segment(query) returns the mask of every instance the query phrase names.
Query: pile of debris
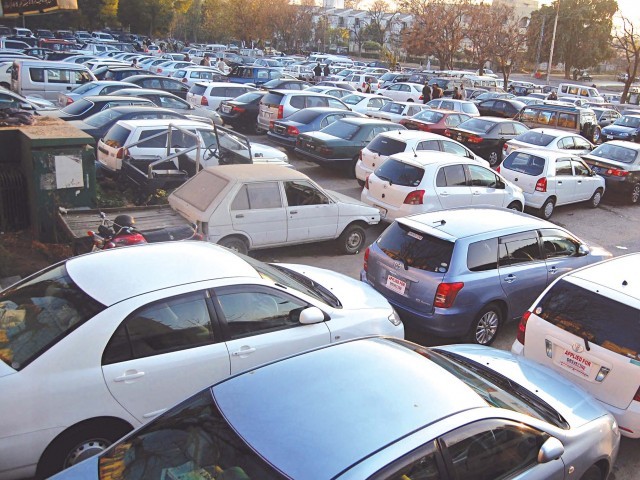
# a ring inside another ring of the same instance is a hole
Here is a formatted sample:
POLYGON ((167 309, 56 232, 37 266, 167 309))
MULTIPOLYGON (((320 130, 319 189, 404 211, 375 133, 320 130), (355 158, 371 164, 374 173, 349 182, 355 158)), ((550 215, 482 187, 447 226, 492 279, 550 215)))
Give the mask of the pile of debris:
POLYGON ((0 109, 0 126, 8 126, 31 125, 35 124, 35 117, 32 113, 28 111, 15 108, 7 108, 3 109, 0 109))

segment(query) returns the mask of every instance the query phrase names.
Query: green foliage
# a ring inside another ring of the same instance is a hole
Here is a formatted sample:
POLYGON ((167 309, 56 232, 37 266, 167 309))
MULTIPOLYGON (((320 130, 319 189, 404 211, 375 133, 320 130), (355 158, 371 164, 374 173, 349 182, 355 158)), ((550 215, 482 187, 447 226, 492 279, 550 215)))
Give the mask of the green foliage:
POLYGON ((380 43, 370 40, 369 40, 363 43, 363 49, 366 51, 377 51, 381 50, 382 47, 380 43))

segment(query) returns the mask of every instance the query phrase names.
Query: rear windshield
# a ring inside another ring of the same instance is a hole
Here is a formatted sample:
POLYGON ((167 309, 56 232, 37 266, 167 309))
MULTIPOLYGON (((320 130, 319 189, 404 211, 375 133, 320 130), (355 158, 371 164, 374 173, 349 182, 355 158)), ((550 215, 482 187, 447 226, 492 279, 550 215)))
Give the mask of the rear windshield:
POLYGON ((444 116, 444 114, 436 111, 430 110, 425 110, 412 117, 426 122, 433 123, 438 123, 444 116))
POLYGON ((379 178, 388 181, 390 184, 395 185, 414 187, 419 185, 424 175, 424 169, 419 167, 395 160, 396 159, 390 159, 377 168, 374 174, 379 178))
POLYGON ((354 94, 353 94, 343 97, 342 100, 343 102, 349 105, 355 105, 359 103, 363 98, 367 98, 362 96, 354 94))
POLYGON ((590 155, 606 159, 614 160, 620 162, 629 164, 634 163, 638 156, 638 150, 633 149, 611 144, 612 143, 604 143, 592 151, 590 155))
POLYGON ((83 94, 96 87, 96 84, 93 82, 89 82, 74 88, 71 92, 72 93, 79 94, 83 94))
POLYGON ((91 126, 98 127, 104 125, 110 121, 119 119, 123 114, 114 110, 113 108, 109 108, 88 117, 83 121, 91 126))
POLYGON ((411 267, 431 272, 446 273, 450 265, 454 243, 412 229, 405 225, 395 222, 387 228, 377 241, 379 248, 390 258, 402 261, 406 267, 411 267))
POLYGON ((128 128, 116 124, 108 131, 104 139, 104 143, 110 146, 115 148, 119 148, 124 146, 131 132, 128 128))
POLYGON ((67 114, 72 115, 79 115, 85 112, 91 108, 95 104, 89 100, 83 99, 79 100, 74 102, 62 109, 61 111, 67 114))
POLYGON ((203 170, 193 177, 181 188, 176 189, 173 193, 174 196, 193 206, 203 213, 216 198, 227 186, 229 182, 224 178, 217 175, 207 170, 203 170))
POLYGON ((261 101, 262 104, 269 105, 280 105, 281 101, 284 96, 284 94, 280 93, 271 92, 267 94, 266 94, 261 101))
POLYGON ((322 112, 310 110, 304 110, 304 109, 296 112, 286 119, 293 121, 298 122, 302 124, 307 124, 311 122, 319 116, 322 115, 322 112))
POLYGON ((380 155, 387 156, 405 151, 406 145, 403 141, 394 139, 383 135, 379 135, 369 143, 366 148, 371 151, 380 155))
POLYGON ((502 166, 510 170, 535 176, 542 174, 545 163, 545 159, 531 154, 515 151, 510 154, 503 162, 502 166))
POLYGON ((263 93, 257 92, 247 92, 235 98, 234 101, 244 103, 251 103, 263 97, 264 95, 263 93))
POLYGON ((459 124, 457 128, 462 129, 468 130, 480 133, 486 133, 496 124, 493 122, 474 118, 466 121, 459 124))
POLYGON ((0 293, 0 360, 18 371, 23 368, 69 333, 106 308, 84 292, 76 285, 68 274, 64 263, 49 268, 0 293))
POLYGON ((346 140, 351 140, 358 132, 360 128, 359 125, 343 122, 345 121, 338 120, 331 124, 321 130, 324 133, 346 140))
POLYGON ((404 110, 405 106, 403 104, 392 102, 390 102, 386 104, 379 110, 382 112, 388 112, 396 114, 401 114, 404 110))
POLYGON ((203 85, 195 84, 191 87, 189 93, 196 95, 203 95, 206 90, 207 87, 203 85))
POLYGON ((576 285, 566 280, 560 280, 547 293, 537 305, 534 313, 548 322, 589 342, 630 358, 639 359, 640 345, 640 314, 637 309, 576 285))
POLYGON ((516 137, 515 140, 519 141, 533 145, 540 146, 547 146, 553 141, 555 137, 551 135, 545 134, 543 132, 535 131, 528 131, 516 137))

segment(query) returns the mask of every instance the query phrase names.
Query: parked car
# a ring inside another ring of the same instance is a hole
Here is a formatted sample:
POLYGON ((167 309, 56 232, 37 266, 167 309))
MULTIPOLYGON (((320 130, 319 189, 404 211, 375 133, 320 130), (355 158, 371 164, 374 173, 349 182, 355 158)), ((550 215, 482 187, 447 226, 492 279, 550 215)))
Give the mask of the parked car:
POLYGON ((599 206, 605 191, 605 181, 603 177, 596 175, 582 159, 565 152, 559 152, 546 149, 523 148, 515 151, 508 155, 500 166, 499 170, 504 177, 519 186, 524 192, 527 207, 536 210, 542 218, 549 219, 557 206, 581 202, 588 202, 589 206, 595 208, 599 206))
POLYGON ((94 96, 86 96, 68 105, 60 110, 47 111, 46 116, 59 118, 63 120, 81 120, 103 110, 116 106, 138 105, 145 106, 154 106, 153 102, 147 99, 115 95, 96 95, 94 96))
POLYGON ((304 108, 317 107, 327 107, 341 109, 347 111, 351 109, 341 100, 331 96, 318 93, 302 91, 276 90, 271 90, 261 99, 257 123, 260 130, 268 131, 270 129, 272 122, 282 119, 286 119, 294 113, 304 108))
POLYGON ((507 321, 520 318, 534 300, 556 277, 555 273, 562 273, 611 257, 610 253, 595 247, 590 247, 566 230, 549 222, 510 209, 481 207, 455 209, 424 213, 398 219, 365 251, 365 261, 361 279, 383 294, 399 313, 406 328, 443 337, 463 337, 473 343, 490 344, 507 321), (542 247, 549 238, 572 245, 573 255, 556 257, 548 254, 542 247))
POLYGON ((250 91, 231 100, 225 100, 220 103, 219 113, 225 125, 229 125, 236 129, 247 131, 254 133, 258 132, 257 118, 259 113, 260 101, 268 92, 259 90, 250 91))
POLYGON ((582 155, 590 153, 595 146, 579 134, 572 134, 562 130, 540 128, 536 128, 525 132, 506 142, 503 147, 503 156, 505 157, 514 151, 521 148, 543 148, 576 155, 582 155))
POLYGON ((414 83, 401 82, 395 83, 385 88, 382 92, 377 92, 380 94, 388 97, 395 101, 402 102, 415 102, 422 101, 422 93, 423 85, 414 83))
POLYGON ((353 93, 353 90, 347 90, 347 89, 328 86, 316 86, 318 85, 304 89, 308 92, 321 93, 327 95, 333 96, 340 99, 344 97, 353 93))
POLYGON ((352 85, 346 82, 340 81, 331 81, 325 80, 316 84, 316 87, 324 87, 324 86, 344 89, 345 90, 349 90, 353 92, 357 91, 357 89, 352 85))
POLYGON ((305 175, 292 169, 271 165, 226 165, 218 167, 205 169, 175 191, 169 198, 169 203, 190 221, 202 224, 205 237, 209 242, 218 243, 241 253, 256 249, 323 241, 335 240, 340 252, 348 254, 358 254, 365 242, 365 227, 379 223, 380 218, 377 210, 351 198, 323 189, 305 175), (203 190, 207 191, 206 199, 201 197, 203 190))
POLYGON ((386 121, 368 118, 346 118, 337 121, 317 132, 310 132, 298 135, 295 151, 298 156, 323 166, 337 167, 347 171, 349 175, 355 177, 355 167, 362 149, 379 134, 392 130, 406 130, 401 125, 386 121))
POLYGON ((123 96, 127 96, 146 99, 151 101, 159 107, 166 108, 187 116, 195 120, 222 125, 222 121, 220 115, 216 112, 198 105, 192 105, 186 101, 168 92, 161 90, 142 88, 125 88, 114 93, 123 96))
POLYGON ((367 114, 380 109, 387 103, 392 101, 389 97, 385 97, 380 95, 363 93, 354 93, 344 97, 342 97, 342 101, 352 110, 363 114, 367 114))
POLYGON ((345 338, 377 333, 403 337, 403 328, 389 304, 376 292, 347 277, 322 269, 297 265, 269 265, 206 242, 184 241, 114 249, 71 258, 35 274, 0 294, 4 319, 0 347, 0 383, 15 394, 2 396, 1 404, 13 413, 4 419, 0 439, 0 477, 11 478, 22 475, 45 478, 106 448, 110 443, 205 386, 262 363, 345 338))
POLYGON ((624 141, 613 140, 597 147, 587 155, 582 156, 593 172, 605 178, 607 194, 624 198, 628 203, 637 204, 640 197, 640 144, 624 141))
POLYGON ((410 73, 398 72, 388 72, 380 76, 378 80, 378 89, 384 89, 396 83, 401 82, 409 82, 411 75, 410 73))
POLYGON ((466 121, 460 123, 457 127, 451 128, 445 131, 445 135, 467 146, 478 155, 488 160, 492 167, 496 166, 501 163, 504 144, 509 140, 527 131, 527 127, 519 122, 510 119, 506 119, 495 117, 482 117, 478 118, 472 118, 466 121))
POLYGON ((476 105, 486 100, 493 99, 510 99, 515 98, 515 95, 507 92, 489 91, 483 93, 473 98, 473 102, 477 103, 476 105))
POLYGON ((157 75, 172 76, 177 70, 196 66, 193 62, 181 60, 178 61, 174 60, 169 60, 150 67, 149 70, 153 73, 157 75))
POLYGON ((143 88, 162 90, 173 94, 185 100, 189 89, 189 87, 181 82, 177 79, 173 78, 155 75, 137 75, 126 78, 128 83, 133 83, 143 88))
POLYGON ((251 91, 255 91, 255 87, 247 85, 240 85, 227 82, 204 82, 198 81, 190 89, 187 95, 186 99, 189 104, 201 106, 211 110, 217 110, 222 100, 230 100, 251 91))
MULTIPOLYGON (((634 278, 640 267, 640 253, 618 257, 565 274, 548 287, 533 303, 520 322, 517 339, 513 343, 512 352, 552 369, 596 397, 604 407, 612 413, 617 421, 622 435, 640 439, 640 421, 638 389, 640 382, 637 366, 640 339, 638 335, 637 322, 640 315, 640 294, 635 285, 629 285, 629 279, 634 278)), ((566 255, 566 245, 554 241, 547 247, 553 255, 566 255)))
POLYGON ((45 116, 50 111, 55 111, 57 110, 53 103, 41 98, 35 97, 24 97, 16 93, 0 87, 0 108, 15 108, 30 111, 37 112, 45 116))
POLYGON ((479 165, 477 161, 444 152, 423 151, 419 152, 405 152, 392 155, 367 176, 361 199, 365 203, 379 209, 382 220, 390 222, 398 218, 413 214, 466 206, 495 206, 522 211, 524 206, 524 197, 520 188, 507 181, 487 166, 479 165))
POLYGON ((305 90, 312 85, 308 81, 304 81, 296 79, 282 78, 273 79, 260 85, 260 88, 266 90, 282 89, 291 90, 305 90))
POLYGON ((471 116, 453 111, 427 109, 411 117, 402 119, 399 123, 411 130, 418 130, 443 135, 448 128, 454 128, 464 121, 469 120, 471 116))
POLYGON ((302 133, 312 132, 320 130, 338 120, 345 118, 364 117, 364 115, 354 112, 346 110, 327 107, 312 107, 299 110, 285 119, 274 121, 267 134, 268 138, 273 142, 291 150, 295 149, 298 136, 302 133))
POLYGON ((616 110, 612 108, 607 108, 591 106, 590 107, 596 115, 597 120, 599 127, 603 128, 611 124, 619 119, 622 115, 616 110))
POLYGON ((378 135, 362 149, 355 167, 355 175, 360 186, 364 186, 367 178, 375 169, 379 167, 392 155, 404 152, 412 152, 435 151, 446 152, 466 159, 470 159, 489 167, 489 163, 476 155, 470 150, 456 141, 436 134, 419 131, 393 130, 378 135))
POLYGON ((367 87, 367 84, 369 84, 371 89, 370 93, 374 93, 377 91, 378 81, 378 77, 372 74, 359 73, 351 74, 344 78, 343 82, 349 84, 359 92, 364 92, 367 87))
POLYGON ((59 93, 57 103, 60 108, 63 108, 77 100, 86 96, 105 95, 112 93, 125 88, 140 88, 139 86, 125 82, 119 81, 106 81, 95 81, 86 83, 78 86, 71 91, 59 93))
POLYGON ((463 113, 472 117, 480 116, 477 106, 472 101, 466 100, 460 100, 448 98, 442 98, 429 101, 427 104, 430 108, 451 111, 455 111, 459 113, 463 113))
POLYGON ((525 107, 525 104, 515 99, 489 99, 478 103, 477 106, 481 116, 492 116, 506 118, 514 118, 519 113, 521 109, 525 107))
POLYGON ((249 83, 253 86, 258 86, 270 80, 281 78, 283 75, 282 68, 277 68, 263 67, 248 65, 239 65, 232 68, 231 72, 228 75, 229 80, 234 83, 249 83))
POLYGON ((526 105, 540 105, 544 104, 544 100, 537 98, 529 96, 518 96, 514 98, 514 100, 518 100, 526 105))
POLYGON ((595 144, 599 142, 601 138, 601 129, 599 125, 594 111, 589 108, 545 102, 543 105, 528 105, 514 118, 530 128, 545 128, 558 129, 580 134, 591 142, 595 144))
POLYGON ((115 444, 111 449, 58 476, 55 480, 98 479, 101 471, 117 471, 123 480, 132 480, 141 471, 153 478, 160 478, 163 472, 181 472, 192 477, 214 470, 223 478, 348 478, 496 479, 514 476, 522 480, 562 478, 568 463, 580 479, 605 478, 613 468, 621 437, 614 418, 590 396, 550 370, 500 350, 462 345, 430 349, 395 339, 367 338, 346 342, 299 355, 255 369, 207 388, 115 444), (366 421, 381 411, 388 413, 376 422, 366 421))
POLYGON ((208 67, 204 67, 192 66, 194 67, 181 68, 173 72, 172 77, 177 79, 189 87, 192 87, 197 81, 214 82, 223 82, 228 81, 228 77, 218 70, 208 67))
POLYGON ((404 119, 412 117, 422 111, 429 108, 421 103, 392 101, 385 104, 378 110, 370 111, 367 115, 371 117, 391 121, 395 123, 399 123, 404 119))
POLYGON ((603 141, 616 140, 625 140, 635 142, 640 142, 640 115, 636 114, 629 114, 621 117, 616 120, 610 125, 602 129, 602 133, 603 141))

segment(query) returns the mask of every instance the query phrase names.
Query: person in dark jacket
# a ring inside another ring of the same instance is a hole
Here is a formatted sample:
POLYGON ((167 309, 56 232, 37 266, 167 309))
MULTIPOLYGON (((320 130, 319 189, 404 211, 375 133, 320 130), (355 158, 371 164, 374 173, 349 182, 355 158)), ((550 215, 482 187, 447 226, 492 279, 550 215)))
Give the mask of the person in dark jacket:
POLYGON ((321 81, 322 73, 322 68, 319 62, 316 65, 313 70, 315 78, 315 82, 318 83, 321 81))
POLYGON ((325 79, 330 76, 330 70, 329 65, 325 65, 323 70, 323 74, 325 79))
POLYGON ((423 101, 423 105, 424 104, 428 103, 431 99, 431 88, 428 84, 428 82, 425 82, 425 83, 422 90, 423 101))
POLYGON ((437 85, 439 84, 434 84, 433 89, 432 97, 433 99, 437 99, 441 98, 443 94, 443 90, 437 85))

